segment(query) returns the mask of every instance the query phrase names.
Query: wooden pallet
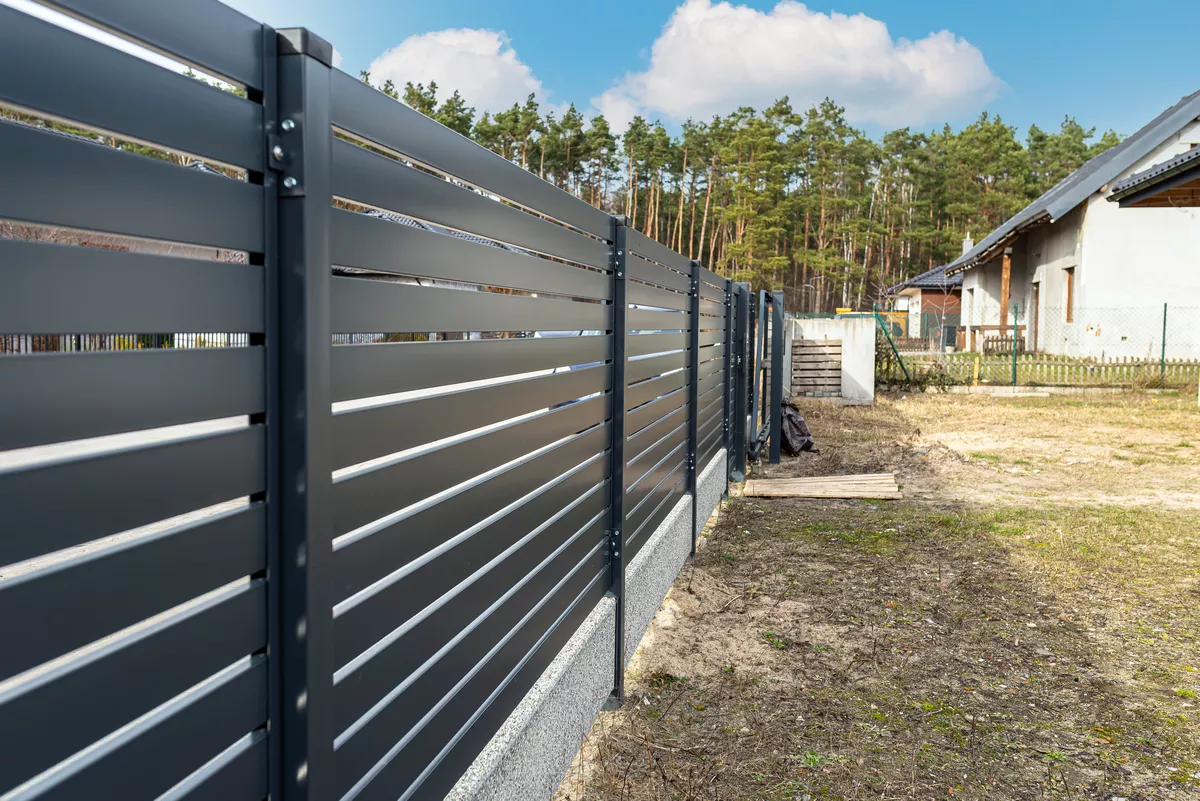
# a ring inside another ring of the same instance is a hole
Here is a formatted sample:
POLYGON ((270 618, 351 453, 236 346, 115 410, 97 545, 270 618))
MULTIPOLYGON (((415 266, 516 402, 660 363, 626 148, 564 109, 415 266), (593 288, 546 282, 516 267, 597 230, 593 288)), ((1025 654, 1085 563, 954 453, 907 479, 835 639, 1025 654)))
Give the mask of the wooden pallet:
POLYGON ((904 498, 892 473, 840 476, 827 476, 781 479, 758 479, 745 482, 743 493, 746 497, 840 499, 847 498, 882 499, 900 499, 904 498))

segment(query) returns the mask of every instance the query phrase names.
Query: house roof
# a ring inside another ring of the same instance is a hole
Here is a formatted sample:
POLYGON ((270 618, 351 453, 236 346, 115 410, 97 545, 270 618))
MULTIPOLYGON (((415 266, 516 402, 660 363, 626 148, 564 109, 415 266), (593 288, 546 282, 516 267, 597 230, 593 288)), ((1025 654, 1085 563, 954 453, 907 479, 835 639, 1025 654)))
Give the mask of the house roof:
POLYGON ((887 290, 888 294, 896 294, 906 289, 928 289, 944 291, 963 286, 963 277, 961 272, 951 275, 946 275, 947 265, 942 265, 926 271, 905 281, 892 286, 887 290))
POLYGON ((1108 200, 1120 203, 1122 207, 1139 204, 1152 198, 1159 198, 1162 202, 1154 205, 1180 205, 1195 206, 1200 205, 1200 195, 1195 188, 1188 189, 1183 185, 1200 180, 1200 147, 1195 147, 1185 152, 1125 179, 1115 184, 1108 200))
POLYGON ((1121 143, 1092 158, 1000 226, 965 254, 947 266, 948 273, 952 275, 974 267, 990 259, 1019 233, 1035 225, 1059 219, 1152 152, 1168 138, 1176 134, 1200 115, 1200 90, 1185 97, 1121 143))

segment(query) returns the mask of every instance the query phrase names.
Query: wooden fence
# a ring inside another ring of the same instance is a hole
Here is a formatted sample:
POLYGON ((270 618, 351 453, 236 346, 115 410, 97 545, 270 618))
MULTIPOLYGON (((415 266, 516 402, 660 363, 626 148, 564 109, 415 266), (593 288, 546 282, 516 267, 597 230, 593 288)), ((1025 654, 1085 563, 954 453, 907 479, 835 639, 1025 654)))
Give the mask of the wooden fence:
MULTIPOLYGON (((1165 366, 1157 359, 1119 358, 1103 360, 1047 354, 1019 354, 1016 359, 1016 384, 1025 386, 1180 387, 1195 385, 1200 374, 1200 360, 1166 360, 1165 366)), ((1013 359, 1011 354, 993 355, 962 353, 958 354, 904 354, 903 358, 912 376, 937 376, 946 384, 1013 384, 1013 359)), ((895 381, 903 377, 899 366, 880 365, 882 382, 895 381)))

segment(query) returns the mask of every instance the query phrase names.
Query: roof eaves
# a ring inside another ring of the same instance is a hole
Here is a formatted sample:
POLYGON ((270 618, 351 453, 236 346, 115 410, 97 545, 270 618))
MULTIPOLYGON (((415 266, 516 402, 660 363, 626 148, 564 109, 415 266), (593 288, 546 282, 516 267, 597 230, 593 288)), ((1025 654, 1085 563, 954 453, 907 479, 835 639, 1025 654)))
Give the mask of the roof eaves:
POLYGON ((1172 180, 1178 177, 1182 180, 1191 180, 1198 176, 1191 174, 1200 170, 1200 147, 1195 147, 1172 158, 1126 178, 1114 185, 1108 200, 1114 202, 1125 200, 1132 195, 1172 180))

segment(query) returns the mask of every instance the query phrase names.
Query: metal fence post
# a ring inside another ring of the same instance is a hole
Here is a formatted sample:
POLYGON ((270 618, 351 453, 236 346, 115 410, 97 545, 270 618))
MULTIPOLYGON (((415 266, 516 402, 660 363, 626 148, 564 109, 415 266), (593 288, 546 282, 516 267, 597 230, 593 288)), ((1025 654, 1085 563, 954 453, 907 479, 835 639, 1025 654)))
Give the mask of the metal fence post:
POLYGON ((779 464, 781 460, 782 422, 784 340, 783 327, 783 292, 777 291, 771 294, 771 325, 772 329, 771 348, 771 369, 770 442, 769 460, 771 464, 779 464))
POLYGON ((1160 360, 1160 388, 1165 388, 1165 359, 1167 328, 1167 318, 1168 304, 1164 301, 1163 308, 1163 313, 1162 336, 1160 360))
POLYGON ((692 540, 691 553, 695 553, 700 524, 697 497, 698 424, 699 402, 698 384, 699 380, 699 335, 701 263, 694 260, 691 263, 691 290, 689 308, 689 318, 690 324, 688 346, 689 350, 688 363, 688 485, 692 498, 692 540))
POLYGON ((610 591, 616 603, 615 622, 614 685, 608 704, 609 709, 619 707, 623 700, 625 659, 624 538, 625 458, 626 380, 627 294, 627 219, 623 216, 613 217, 611 261, 613 272, 613 333, 612 402, 609 547, 610 559, 610 591))
POLYGON ((1019 338, 1018 333, 1019 329, 1017 323, 1019 311, 1019 303, 1014 301, 1012 314, 1013 326, 1012 349, 1012 386, 1016 387, 1017 381, 1018 342, 1019 338))
POLYGON ((725 487, 725 495, 727 495, 730 481, 731 437, 731 419, 733 380, 733 338, 735 315, 733 304, 733 285, 731 280, 726 278, 724 288, 724 310, 726 317, 723 348, 724 360, 724 376, 723 399, 724 412, 722 442, 726 452, 725 487))
POLYGON ((279 660, 279 721, 270 736, 280 738, 279 797, 285 800, 324 801, 334 797, 332 693, 333 689, 331 460, 330 325, 330 267, 331 157, 330 84, 332 47, 305 29, 280 30, 277 41, 278 131, 267 131, 268 162, 278 171, 277 283, 277 329, 271 333, 277 346, 279 402, 276 465, 279 478, 277 499, 279 562, 269 580, 279 583, 278 642, 272 644, 271 658, 279 660))
POLYGON ((736 360, 736 368, 733 407, 735 417, 732 442, 735 453, 734 458, 733 479, 739 482, 745 480, 746 466, 746 439, 748 410, 750 406, 748 376, 753 360, 748 348, 748 333, 750 329, 750 294, 748 285, 740 283, 735 285, 734 295, 737 303, 737 327, 735 331, 733 354, 736 360))

